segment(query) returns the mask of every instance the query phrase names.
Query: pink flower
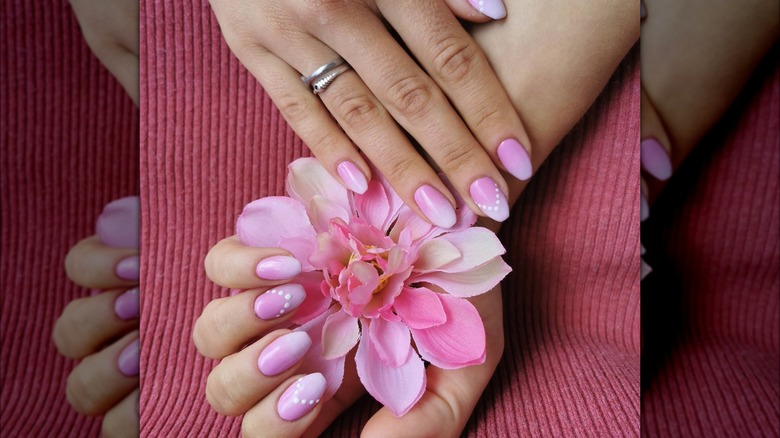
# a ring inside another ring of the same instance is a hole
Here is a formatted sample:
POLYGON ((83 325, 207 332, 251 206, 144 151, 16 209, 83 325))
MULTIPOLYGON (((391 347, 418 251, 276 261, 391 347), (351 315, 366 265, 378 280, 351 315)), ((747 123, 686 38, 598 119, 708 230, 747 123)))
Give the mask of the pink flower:
POLYGON ((428 224, 404 204, 384 179, 375 175, 363 196, 349 193, 314 158, 301 158, 290 164, 287 185, 288 197, 270 197, 257 200, 247 205, 237 221, 238 238, 247 246, 285 248, 301 261, 304 272, 294 280, 304 286, 308 295, 293 317, 292 322, 308 333, 314 342, 298 372, 322 372, 329 384, 325 397, 331 397, 342 383, 346 355, 357 345, 356 362, 359 378, 369 393, 399 416, 404 414, 422 397, 426 384, 425 368, 420 356, 437 367, 452 369, 485 362, 485 328, 477 310, 466 298, 485 293, 497 285, 511 269, 500 257, 505 251, 495 234, 484 228, 472 227, 477 217, 459 199, 458 221, 452 229, 444 229, 428 224), (411 345, 413 338, 417 351, 411 345))

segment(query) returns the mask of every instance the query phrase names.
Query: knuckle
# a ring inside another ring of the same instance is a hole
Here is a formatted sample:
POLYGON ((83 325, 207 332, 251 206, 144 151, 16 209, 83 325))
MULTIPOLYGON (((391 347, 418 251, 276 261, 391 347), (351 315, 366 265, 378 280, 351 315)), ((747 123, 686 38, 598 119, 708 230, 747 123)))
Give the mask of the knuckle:
POLYGON ((450 36, 439 41, 434 47, 434 54, 433 63, 434 73, 447 81, 456 82, 461 81, 467 78, 471 72, 475 71, 475 67, 480 60, 480 52, 476 45, 464 37, 450 36))
POLYGON ((390 105, 398 112, 409 119, 421 116, 426 112, 431 105, 434 93, 432 84, 425 78, 419 75, 405 76, 391 81, 387 91, 387 97, 390 105))
POLYGON ((242 414, 241 409, 240 399, 235 389, 241 384, 234 377, 235 373, 227 372, 219 372, 215 369, 209 376, 207 380, 206 391, 207 400, 214 410, 223 415, 230 416, 236 416, 242 414))
POLYGON ((86 354, 83 340, 86 338, 87 334, 84 329, 83 325, 78 323, 75 317, 79 312, 81 305, 80 300, 74 300, 68 304, 60 317, 55 323, 53 334, 53 340, 59 352, 64 356, 77 359, 86 354))
POLYGON ((225 338, 225 334, 223 330, 223 324, 228 323, 229 318, 222 312, 218 312, 218 301, 212 301, 206 307, 201 317, 197 319, 193 332, 193 340, 197 349, 202 355, 212 358, 221 358, 220 340, 225 338))
POLYGON ((473 166, 475 162, 475 150, 476 146, 471 144, 462 144, 460 145, 456 145, 444 151, 444 154, 441 160, 441 165, 449 172, 458 172, 473 166))
POLYGON ((337 110, 340 118, 347 129, 355 131, 360 131, 374 124, 380 115, 380 110, 376 102, 367 96, 362 94, 358 95, 348 95, 341 99, 337 103, 337 110))
POLYGON ((499 106, 487 104, 483 109, 476 112, 472 129, 475 132, 489 132, 495 130, 504 123, 505 113, 499 106))
POLYGON ((403 181, 413 176, 412 170, 416 161, 416 157, 411 154, 403 154, 405 155, 397 156, 388 160, 388 170, 386 174, 391 181, 403 181))
POLYGON ((315 110, 315 108, 311 101, 298 93, 292 92, 283 92, 276 100, 276 104, 282 114, 287 121, 289 123, 294 126, 299 124, 304 121, 311 112, 315 110))
POLYGON ((96 415, 101 414, 101 405, 98 400, 97 394, 92 389, 96 386, 87 380, 88 373, 79 372, 78 366, 68 377, 66 387, 66 397, 69 404, 78 412, 85 415, 96 415))

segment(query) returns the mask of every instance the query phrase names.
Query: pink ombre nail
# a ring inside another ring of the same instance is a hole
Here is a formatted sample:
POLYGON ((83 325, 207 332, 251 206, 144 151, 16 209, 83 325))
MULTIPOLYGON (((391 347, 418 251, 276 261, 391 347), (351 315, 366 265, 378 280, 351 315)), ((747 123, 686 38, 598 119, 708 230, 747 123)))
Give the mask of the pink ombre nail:
POLYGON ((668 154, 665 148, 654 138, 649 138, 641 141, 641 163, 644 170, 659 180, 663 181, 668 179, 672 174, 672 165, 668 154))
POLYGON ((277 411, 280 417, 287 421, 294 421, 299 419, 312 410, 319 402, 326 389, 327 383, 323 375, 319 373, 313 373, 298 379, 282 394, 277 404, 277 411))
POLYGON ((139 375, 140 361, 139 355, 140 349, 139 339, 137 339, 123 349, 118 358, 118 366, 121 373, 128 377, 133 377, 139 375))
POLYGON ((139 226, 140 222, 139 201, 139 197, 134 196, 118 199, 106 205, 97 220, 96 227, 96 233, 100 241, 105 245, 110 247, 125 248, 139 248, 140 232, 139 226))
POLYGON ((417 189, 414 195, 414 199, 420 209, 427 218, 435 225, 442 228, 450 228, 456 224, 456 214, 454 209, 445 196, 429 185, 423 185, 417 189))
POLYGON ((493 19, 503 19, 506 15, 506 10, 504 5, 501 0, 469 0, 470 4, 481 13, 493 19))
POLYGON ((509 210, 507 201, 504 194, 492 178, 488 177, 484 177, 474 181, 470 187, 470 193, 472 198, 479 208, 489 217, 494 220, 501 222, 505 220, 509 217, 509 210))
POLYGON ((277 318, 295 309, 302 303, 306 296, 304 288, 298 284, 290 283, 273 288, 260 295, 255 299, 254 306, 255 313, 260 319, 267 320, 277 318))
POLYGON ((368 187, 368 182, 365 176, 355 164, 349 161, 342 161, 337 167, 337 172, 338 174, 344 182, 348 189, 358 194, 362 194, 365 193, 368 187))
POLYGON ((139 300, 139 288, 133 288, 120 295, 115 299, 114 308, 116 315, 123 320, 128 320, 138 318, 140 305, 139 300))
POLYGON ((138 256, 131 256, 124 259, 117 263, 115 272, 118 277, 124 280, 133 281, 138 280, 140 275, 140 268, 139 264, 140 260, 138 256))
POLYGON ((508 139, 501 142, 497 150, 497 154, 502 164, 508 172, 518 179, 522 181, 529 179, 532 175, 533 169, 529 154, 521 144, 516 139, 508 139))
POLYGON ((287 256, 273 256, 265 259, 258 263, 256 267, 256 273, 259 278, 270 280, 284 280, 289 279, 299 274, 302 268, 301 263, 293 257, 287 256))
POLYGON ((287 370, 304 356, 310 347, 312 342, 308 334, 304 331, 296 331, 284 335, 276 339, 263 350, 258 358, 258 368, 265 376, 273 376, 281 373, 287 370))

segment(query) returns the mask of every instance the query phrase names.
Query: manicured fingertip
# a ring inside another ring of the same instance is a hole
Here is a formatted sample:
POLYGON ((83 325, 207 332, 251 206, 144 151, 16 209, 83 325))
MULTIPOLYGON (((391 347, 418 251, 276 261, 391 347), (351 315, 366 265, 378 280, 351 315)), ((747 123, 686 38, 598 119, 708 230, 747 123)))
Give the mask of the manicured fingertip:
POLYGON ((337 172, 347 188, 352 191, 358 194, 362 194, 365 193, 368 187, 368 182, 366 177, 355 164, 349 161, 343 161, 337 165, 337 172))

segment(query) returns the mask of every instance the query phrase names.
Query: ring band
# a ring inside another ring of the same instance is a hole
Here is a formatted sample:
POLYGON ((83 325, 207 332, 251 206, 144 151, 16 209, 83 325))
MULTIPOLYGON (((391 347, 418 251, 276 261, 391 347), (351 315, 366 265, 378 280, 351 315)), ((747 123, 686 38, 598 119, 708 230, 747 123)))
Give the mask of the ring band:
POLYGON ((303 81, 306 86, 310 86, 313 81, 330 70, 342 65, 346 63, 344 59, 340 57, 316 69, 312 74, 307 77, 305 76, 301 76, 301 80, 303 81))
POLYGON ((351 68, 348 64, 343 64, 321 76, 314 81, 312 85, 312 90, 315 95, 321 93, 341 74, 347 71, 351 68))

